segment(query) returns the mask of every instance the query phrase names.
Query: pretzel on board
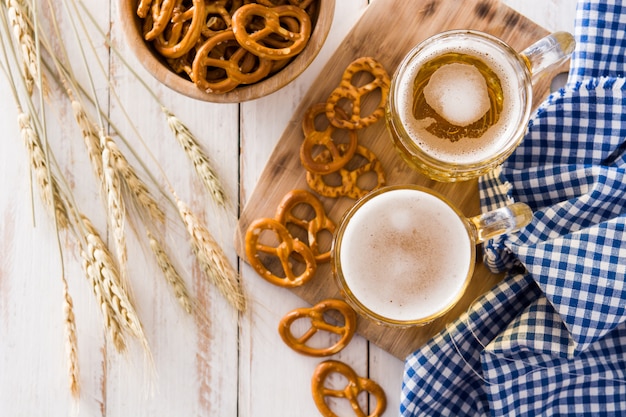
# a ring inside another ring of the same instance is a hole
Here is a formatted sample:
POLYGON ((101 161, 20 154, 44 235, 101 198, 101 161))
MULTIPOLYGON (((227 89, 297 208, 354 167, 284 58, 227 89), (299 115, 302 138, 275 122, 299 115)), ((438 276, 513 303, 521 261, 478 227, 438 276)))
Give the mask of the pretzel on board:
POLYGON ((303 285, 313 277, 317 269, 317 265, 313 253, 307 245, 299 240, 293 238, 285 226, 273 218, 259 218, 252 222, 246 231, 245 240, 245 250, 247 258, 250 264, 261 277, 278 286, 285 287, 295 287, 303 285), (285 276, 280 276, 269 270, 260 258, 262 254, 277 258, 279 261, 285 276), (276 246, 262 242, 261 237, 265 231, 272 233, 276 239, 276 246), (293 270, 295 257, 304 264, 304 270, 299 274, 293 270))
POLYGON ((321 252, 318 236, 323 231, 329 232, 332 236, 337 226, 327 215, 323 205, 319 199, 313 194, 305 190, 297 189, 287 193, 277 208, 275 219, 285 226, 292 224, 306 231, 308 240, 308 245, 313 253, 317 263, 328 262, 330 258, 330 249, 321 252), (307 205, 313 210, 314 216, 310 218, 298 214, 293 210, 300 205, 307 205))
POLYGON ((337 299, 328 299, 322 301, 310 308, 300 308, 293 310, 288 313, 280 320, 278 329, 281 337, 286 344, 297 352, 311 356, 329 356, 339 352, 349 343, 353 336, 356 328, 356 314, 352 308, 344 301, 337 299), (307 344, 314 335, 319 332, 324 332, 339 335, 340 338, 332 345, 324 347, 314 347, 307 344), (295 321, 307 317, 310 321, 310 326, 307 331, 297 338, 291 331, 291 326, 295 321), (327 322, 324 315, 330 311, 336 311, 340 313, 343 318, 343 324, 337 325, 327 322))
POLYGON ((326 360, 318 365, 315 370, 312 379, 312 394, 316 405, 318 409, 324 417, 337 417, 325 400, 326 397, 342 398, 348 400, 356 416, 361 417, 380 417, 386 408, 386 396, 383 389, 374 381, 370 379, 358 376, 356 372, 346 364, 342 362, 333 360, 326 360), (376 406, 372 412, 368 415, 361 408, 358 402, 358 395, 365 391, 372 395, 376 400, 376 406), (327 387, 325 383, 327 378, 334 373, 342 375, 348 381, 343 389, 335 389, 327 387))
POLYGON ((360 57, 352 62, 345 70, 338 86, 331 93, 327 100, 326 109, 327 116, 333 125, 340 128, 359 129, 373 124, 384 116, 390 85, 390 78, 384 67, 372 57, 360 57), (362 114, 365 98, 376 90, 380 90, 380 97, 376 108, 368 115, 362 114), (355 75, 362 72, 368 72, 374 78, 364 85, 353 85, 355 75), (345 118, 341 115, 337 115, 336 110, 344 100, 349 103, 349 117, 345 118))
MULTIPOLYGON (((366 162, 354 169, 342 168, 337 171, 340 179, 340 184, 336 185, 328 184, 324 175, 315 174, 311 172, 306 172, 306 181, 310 188, 323 196, 334 198, 344 196, 355 199, 359 199, 371 191, 385 185, 386 181, 384 170, 380 161, 373 152, 363 146, 358 145, 355 155, 364 158, 366 162), (360 178, 369 173, 374 173, 376 177, 376 183, 369 189, 358 184, 360 178)), ((328 151, 324 151, 317 156, 321 161, 325 158, 330 158, 328 151)), ((339 150, 345 149, 345 144, 339 144, 339 150)), ((330 174, 335 176, 335 173, 330 174)))

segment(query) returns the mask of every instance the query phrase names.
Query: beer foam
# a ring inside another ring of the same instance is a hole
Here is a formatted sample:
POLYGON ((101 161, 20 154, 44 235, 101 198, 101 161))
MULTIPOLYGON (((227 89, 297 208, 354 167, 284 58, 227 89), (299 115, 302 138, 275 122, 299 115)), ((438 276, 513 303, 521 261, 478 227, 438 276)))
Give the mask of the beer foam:
POLYGON ((449 122, 459 126, 466 126, 479 120, 490 108, 490 103, 486 81, 478 69, 472 65, 459 63, 453 63, 442 66, 434 72, 424 90, 425 100, 437 113, 449 122))
POLYGON ((357 210, 346 227, 342 238, 340 251, 341 267, 346 283, 356 298, 366 307, 382 316, 396 320, 414 320, 428 317, 453 303, 465 284, 465 280, 472 261, 471 243, 463 222, 450 207, 434 196, 417 190, 390 190, 371 199, 357 210))
POLYGON ((526 111, 523 107, 522 93, 518 87, 516 69, 502 58, 502 53, 497 48, 487 45, 479 45, 486 49, 480 52, 471 44, 462 40, 457 40, 454 45, 435 49, 424 54, 421 59, 414 59, 407 67, 403 76, 404 82, 398 84, 395 90, 397 102, 396 106, 399 118, 406 131, 413 139, 416 145, 434 158, 447 163, 462 164, 475 164, 490 158, 493 154, 504 147, 511 140, 518 128, 519 118, 526 111), (479 140, 464 138, 456 142, 441 139, 425 130, 435 120, 429 118, 421 120, 416 120, 412 112, 413 102, 413 82, 422 65, 438 56, 451 52, 457 52, 472 55, 484 61, 497 75, 500 79, 503 91, 503 107, 498 122, 492 126, 483 134, 479 140))

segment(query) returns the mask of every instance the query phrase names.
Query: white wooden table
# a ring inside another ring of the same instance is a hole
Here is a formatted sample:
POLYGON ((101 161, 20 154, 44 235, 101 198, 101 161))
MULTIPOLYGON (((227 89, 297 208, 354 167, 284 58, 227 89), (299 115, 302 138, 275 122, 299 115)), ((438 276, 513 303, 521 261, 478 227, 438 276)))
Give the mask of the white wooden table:
MULTIPOLYGON (((66 279, 73 299, 77 326, 81 392, 78 401, 71 397, 68 386, 63 317, 63 289, 58 247, 53 224, 43 211, 37 192, 31 205, 28 159, 16 124, 16 109, 5 78, 0 76, 0 125, 2 132, 0 147, 0 416, 228 416, 282 417, 319 415, 310 394, 310 377, 320 359, 302 356, 289 349, 277 335, 277 323, 285 313, 304 304, 289 291, 268 284, 235 255, 232 240, 239 206, 243 207, 293 111, 330 55, 367 6, 367 0, 336 0, 335 19, 327 41, 320 55, 302 76, 282 90, 262 99, 238 105, 210 104, 191 100, 161 86, 145 72, 126 46, 117 19, 117 1, 85 0, 86 6, 96 14, 103 27, 112 22, 111 35, 125 57, 159 97, 203 141, 234 205, 228 214, 215 209, 190 169, 190 164, 169 133, 158 106, 125 67, 113 55, 107 67, 112 81, 135 125, 176 190, 206 222, 240 273, 249 299, 249 310, 239 318, 215 289, 201 277, 186 248, 184 235, 170 236, 181 259, 189 286, 198 298, 209 320, 201 324, 185 315, 174 300, 150 256, 131 240, 129 244, 130 272, 138 309, 152 351, 153 365, 148 363, 138 347, 132 346, 124 356, 115 352, 103 330, 99 310, 70 241, 62 239, 66 279)), ((48 136, 81 209, 89 214, 101 232, 107 230, 97 187, 69 108, 59 106, 49 113, 48 136)), ((403 366, 403 362, 358 336, 335 358, 349 364, 360 374, 376 380, 388 394, 387 416, 397 415, 403 366)), ((576 0, 508 0, 504 2, 549 30, 573 30, 576 0)), ((130 130, 104 79, 96 79, 97 90, 112 117, 120 120, 122 128, 130 130)), ((108 60, 109 52, 101 41, 97 44, 98 54, 108 60)), ((154 171, 156 167, 142 146, 136 147, 154 171)), ((63 21, 63 35, 70 37, 70 23, 63 21)), ((61 0, 52 1, 61 9, 61 0)), ((338 411, 346 407, 336 403, 338 411)))

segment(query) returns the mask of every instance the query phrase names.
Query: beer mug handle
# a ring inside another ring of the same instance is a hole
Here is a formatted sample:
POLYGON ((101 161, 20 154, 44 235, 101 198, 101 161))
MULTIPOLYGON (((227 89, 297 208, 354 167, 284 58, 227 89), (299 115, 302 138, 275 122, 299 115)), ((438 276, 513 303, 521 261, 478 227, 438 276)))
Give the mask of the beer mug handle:
POLYGON ((531 72, 533 81, 547 68, 563 63, 568 59, 575 48, 576 42, 574 37, 571 33, 561 31, 553 33, 539 40, 524 50, 520 54, 531 72))
POLYGON ((480 243, 503 234, 517 231, 529 224, 533 217, 533 212, 527 204, 523 203, 514 203, 474 217, 469 219, 470 223, 473 226, 476 243, 480 243))

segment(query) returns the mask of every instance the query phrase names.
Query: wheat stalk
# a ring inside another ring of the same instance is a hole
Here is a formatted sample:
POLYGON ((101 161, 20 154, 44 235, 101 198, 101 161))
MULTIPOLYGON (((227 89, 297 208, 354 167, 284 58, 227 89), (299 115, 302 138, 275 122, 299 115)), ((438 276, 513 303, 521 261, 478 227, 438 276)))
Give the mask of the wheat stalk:
POLYGON ((33 88, 38 78, 38 63, 36 45, 33 34, 28 24, 25 7, 22 1, 16 0, 6 0, 7 12, 13 35, 19 47, 19 52, 20 64, 22 71, 22 76, 24 80, 28 94, 32 94, 33 88))
POLYGON ((108 216, 108 221, 111 228, 112 228, 119 265, 121 284, 126 291, 130 291, 130 285, 127 278, 127 251, 125 225, 126 214, 126 210, 122 194, 121 182, 116 168, 116 164, 113 154, 117 151, 117 146, 114 141, 101 130, 99 134, 100 140, 100 147, 102 150, 102 163, 103 173, 101 180, 103 187, 108 216))
POLYGON ((207 190, 218 205, 222 207, 226 205, 226 194, 216 173, 212 166, 210 159, 201 147, 195 137, 182 121, 167 109, 162 106, 162 111, 166 116, 168 124, 175 137, 186 153, 207 190))
POLYGON ((78 346, 76 332, 76 326, 73 308, 73 302, 69 292, 67 280, 62 275, 64 301, 63 305, 64 319, 66 338, 66 352, 68 357, 70 390, 71 393, 76 399, 79 395, 80 389, 78 355, 78 346))
POLYGON ((177 271, 159 240, 149 231, 147 231, 147 235, 151 249, 156 258, 159 267, 163 273, 167 281, 174 292, 176 298, 187 313, 191 314, 193 310, 191 299, 184 281, 177 271))
POLYGON ((225 254, 219 245, 214 239, 209 231, 193 213, 186 204, 175 196, 179 213, 182 220, 190 237, 192 248, 202 269, 209 278, 231 305, 239 311, 245 311, 246 305, 246 299, 240 284, 237 273, 229 262, 225 254))
POLYGON ((71 100, 71 105, 75 119, 79 127, 95 174, 97 178, 103 178, 102 156, 102 149, 100 145, 100 139, 94 128, 94 124, 90 120, 83 106, 79 101, 72 99, 73 93, 68 88, 67 93, 71 100))
POLYGON ((49 210, 53 214, 60 229, 64 229, 68 227, 69 221, 67 211, 62 198, 58 183, 56 179, 49 169, 46 156, 38 135, 33 126, 30 117, 18 108, 18 124, 22 138, 28 151, 31 165, 35 173, 36 181, 39 187, 41 196, 44 204, 49 210))
POLYGON ((143 347, 149 352, 148 345, 140 320, 128 295, 120 284, 120 278, 117 268, 107 247, 96 229, 86 217, 82 215, 82 222, 85 229, 85 240, 88 246, 82 253, 84 268, 91 282, 105 319, 105 325, 110 330, 113 343, 120 351, 124 350, 122 329, 128 330, 130 334, 138 338, 143 347))

